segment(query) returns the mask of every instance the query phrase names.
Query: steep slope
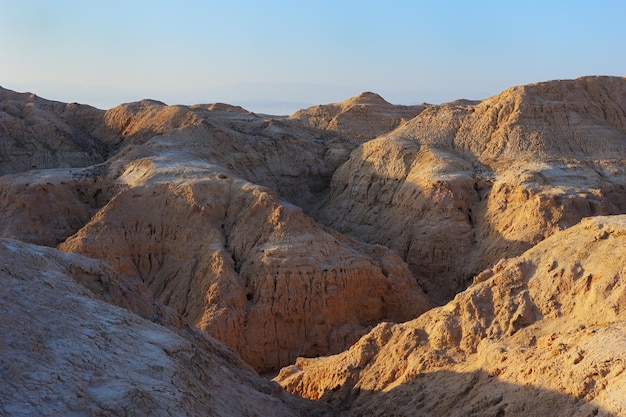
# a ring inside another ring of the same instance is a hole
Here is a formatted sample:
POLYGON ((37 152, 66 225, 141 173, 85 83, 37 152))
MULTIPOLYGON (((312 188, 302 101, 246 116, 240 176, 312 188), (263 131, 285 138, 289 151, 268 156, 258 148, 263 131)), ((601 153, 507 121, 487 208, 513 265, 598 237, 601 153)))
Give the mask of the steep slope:
POLYGON ((344 353, 326 358, 297 360, 295 365, 282 370, 277 380, 289 390, 309 398, 321 398, 350 408, 355 415, 413 415, 420 413, 436 416, 453 415, 548 415, 558 406, 560 415, 623 415, 626 410, 626 397, 624 393, 626 355, 623 345, 626 335, 626 269, 622 261, 626 255, 626 216, 603 217, 599 216, 584 221, 543 241, 517 258, 502 261, 477 276, 471 286, 447 305, 433 309, 414 320, 403 324, 381 324, 344 353))
POLYGON ((576 80, 556 81, 514 88, 476 104, 432 106, 396 130, 364 144, 354 150, 347 162, 337 169, 331 183, 331 193, 313 212, 313 217, 324 224, 366 242, 381 244, 391 248, 408 263, 420 284, 435 303, 443 304, 466 286, 473 275, 502 258, 516 256, 556 231, 573 225, 585 216, 626 213, 626 79, 611 77, 589 77, 576 80))
POLYGON ((18 239, 26 242, 54 247, 85 225, 97 211, 104 206, 117 191, 116 181, 108 177, 106 164, 102 164, 83 168, 35 170, 0 177, 0 236, 18 239))
POLYGON ((109 291, 124 288, 113 285, 103 291, 97 287, 116 277, 110 269, 98 262, 76 255, 63 254, 51 249, 25 244, 12 240, 0 239, 1 268, 0 323, 0 414, 5 415, 60 415, 67 416, 112 415, 264 416, 269 415, 300 416, 329 416, 334 414, 330 408, 290 396, 268 381, 256 375, 234 354, 213 340, 199 333, 187 332, 187 338, 129 312, 97 299, 93 293, 75 281, 85 282, 101 295, 142 304, 147 300, 109 291))
POLYGON ((396 128, 417 115, 429 106, 424 104, 412 106, 393 105, 384 100, 381 96, 371 92, 365 92, 357 96, 338 103, 319 105, 298 111, 290 116, 290 120, 296 120, 307 125, 321 129, 338 132, 361 142, 375 138, 396 128))
POLYGON ((110 149, 117 142, 117 136, 104 125, 104 111, 88 106, 74 103, 70 104, 49 101, 28 93, 17 93, 0 87, 0 141, 3 145, 0 149, 0 175, 26 171, 37 168, 81 167, 104 161, 108 156, 110 149))
POLYGON ((318 225, 304 214, 301 209, 286 202, 270 190, 224 174, 209 164, 176 159, 166 162, 160 157, 132 162, 118 181, 128 181, 126 191, 121 191, 78 232, 59 246, 61 250, 80 253, 106 261, 119 271, 144 282, 162 302, 174 308, 189 321, 234 349, 260 372, 272 371, 292 362, 299 355, 313 356, 342 351, 371 327, 382 320, 402 321, 415 317, 430 308, 430 304, 404 264, 386 248, 359 243, 318 225))

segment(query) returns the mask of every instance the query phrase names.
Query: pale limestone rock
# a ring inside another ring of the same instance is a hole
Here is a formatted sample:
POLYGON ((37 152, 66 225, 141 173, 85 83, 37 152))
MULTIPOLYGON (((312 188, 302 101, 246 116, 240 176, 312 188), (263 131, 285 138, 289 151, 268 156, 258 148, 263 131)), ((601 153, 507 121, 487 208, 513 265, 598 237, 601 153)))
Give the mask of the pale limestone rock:
POLYGON ((53 249, 24 244, 14 240, 0 239, 0 280, 2 284, 0 334, 0 415, 43 415, 86 416, 90 415, 159 416, 183 415, 194 416, 268 416, 331 416, 335 414, 330 407, 289 396, 276 385, 257 375, 234 354, 214 340, 190 329, 168 329, 97 298, 109 298, 136 306, 149 304, 126 284, 121 283, 110 268, 99 262, 73 254, 63 254, 53 249), (88 290, 75 281, 86 283, 94 292, 88 290))

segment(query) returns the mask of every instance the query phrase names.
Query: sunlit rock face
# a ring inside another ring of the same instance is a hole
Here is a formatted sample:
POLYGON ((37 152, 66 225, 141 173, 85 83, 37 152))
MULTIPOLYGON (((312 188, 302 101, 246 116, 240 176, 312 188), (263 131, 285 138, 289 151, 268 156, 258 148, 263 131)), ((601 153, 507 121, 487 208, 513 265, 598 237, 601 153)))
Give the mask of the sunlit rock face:
POLYGON ((436 304, 443 304, 468 285, 474 275, 505 257, 517 256, 554 232, 574 225, 583 217, 626 212, 625 188, 626 184, 626 80, 618 77, 588 77, 575 80, 555 81, 512 88, 479 103, 464 102, 428 107, 416 117, 391 132, 363 144, 353 151, 348 161, 338 168, 333 177, 329 196, 312 214, 320 222, 361 240, 386 246, 404 259, 422 287, 436 304))
POLYGON ((408 416, 423 413, 436 416, 477 414, 482 415, 500 414, 518 416, 548 414, 557 403, 561 414, 574 415, 582 410, 597 415, 622 415, 626 404, 624 366, 626 355, 623 346, 626 335, 626 270, 623 261, 626 249, 626 215, 589 218, 564 231, 558 232, 517 257, 501 261, 475 277, 471 286, 444 306, 433 309, 414 320, 400 324, 380 324, 343 354, 315 359, 299 358, 294 365, 283 369, 276 379, 288 390, 308 398, 321 399, 351 409, 355 415, 395 415, 408 416))
POLYGON ((547 415, 557 409, 567 415, 622 415, 625 407, 622 376, 624 247, 626 202, 626 78, 588 77, 514 87, 483 101, 459 100, 442 105, 396 106, 369 92, 339 103, 316 106, 285 117, 258 115, 228 104, 170 106, 152 99, 124 104, 107 111, 0 90, 0 244, 5 291, 0 294, 3 322, 0 413, 16 414, 21 407, 32 414, 148 414, 167 409, 167 414, 258 415, 334 415, 336 406, 350 415, 547 415), (332 404, 304 402, 254 373, 270 373, 288 392, 332 404))

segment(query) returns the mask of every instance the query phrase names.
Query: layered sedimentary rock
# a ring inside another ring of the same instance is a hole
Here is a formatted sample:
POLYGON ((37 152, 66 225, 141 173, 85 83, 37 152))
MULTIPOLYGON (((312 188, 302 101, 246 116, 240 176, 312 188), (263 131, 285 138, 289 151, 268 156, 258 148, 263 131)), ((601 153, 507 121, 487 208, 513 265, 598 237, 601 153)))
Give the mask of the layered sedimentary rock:
POLYGON ((626 79, 613 77, 589 77, 576 80, 555 81, 513 88, 481 102, 430 106, 413 119, 389 133, 359 146, 333 176, 331 194, 313 212, 313 217, 329 226, 362 240, 390 247, 407 262, 421 285, 434 302, 442 305, 466 286, 474 274, 505 257, 516 256, 556 231, 571 226, 585 216, 626 213, 624 191, 626 184, 626 79))
POLYGON ((316 128, 338 132, 362 142, 384 134, 396 128, 421 113, 428 105, 424 104, 411 106, 392 105, 377 94, 370 92, 365 92, 357 96, 338 103, 319 105, 295 112, 289 118, 316 128))
POLYGON ((295 365, 282 370, 277 380, 289 390, 309 398, 321 398, 351 409, 354 415, 528 415, 547 415, 559 406, 559 415, 622 415, 626 407, 624 364, 626 360, 623 344, 626 336, 626 296, 624 259, 626 247, 626 216, 598 217, 588 219, 543 241, 519 257, 502 261, 478 275, 471 286, 444 306, 433 309, 414 320, 401 324, 381 324, 344 353, 326 358, 298 360, 295 365))
MULTIPOLYGON (((6 317, 0 349, 10 352, 3 363, 1 412, 9 414, 24 406, 34 414, 72 414, 76 408, 95 413, 148 413, 157 408, 175 414, 191 414, 208 403, 207 414, 240 414, 253 405, 229 401, 235 396, 252 399, 260 414, 306 415, 305 404, 277 392, 274 385, 258 380, 246 363, 193 326, 219 338, 262 373, 288 365, 277 379, 293 393, 334 403, 357 415, 543 415, 557 406, 565 414, 622 415, 625 407, 622 378, 624 245, 625 218, 596 216, 626 213, 626 79, 617 77, 587 77, 515 87, 480 102, 461 100, 441 105, 393 106, 371 92, 336 104, 308 108, 288 118, 261 116, 227 104, 172 106, 153 100, 124 104, 108 111, 0 90, 0 236, 46 245, 99 260, 4 240, 0 248, 7 287, 0 304, 6 317), (155 393, 145 388, 164 375, 189 390, 191 397, 155 383, 155 393), (38 317, 58 310, 61 314, 47 321, 62 333, 38 332, 38 317), (57 369, 74 370, 91 378, 82 386, 74 376, 64 381, 57 369), (109 374, 94 357, 106 357, 114 366, 109 374), (301 359, 343 351, 326 359, 301 359), (79 325, 67 331, 64 316, 79 325), (26 285, 45 289, 26 295, 26 285), (125 377, 118 373, 123 364, 132 371, 125 377), (43 393, 28 398, 24 387, 43 393), (150 348, 139 353, 134 341, 150 348), (88 320, 100 310, 104 319, 88 320), (76 340, 79 353, 66 340, 76 340), (428 312, 432 302, 443 306, 428 312), (27 315, 22 327, 17 316, 27 315)), ((314 416, 331 410, 324 407, 310 411, 314 416)))
POLYGON ((238 356, 207 336, 175 323, 175 317, 167 317, 146 297, 144 292, 100 262, 79 256, 7 239, 0 239, 0 280, 2 284, 0 334, 0 414, 5 415, 62 415, 66 416, 103 415, 143 416, 147 415, 232 416, 248 415, 329 416, 334 414, 329 407, 290 396, 272 383, 256 375, 238 356), (153 319, 166 320, 171 330, 107 302, 102 299, 146 313, 151 310, 153 319))
POLYGON ((178 167, 145 159, 131 166, 119 180, 137 181, 127 190, 119 193, 76 234, 59 246, 64 251, 77 252, 106 261, 119 271, 144 282, 162 302, 172 307, 188 320, 234 349, 259 371, 270 371, 293 362, 297 355, 315 356, 344 350, 373 325, 383 320, 403 321, 416 316, 428 309, 430 304, 401 260, 385 248, 359 243, 318 225, 304 214, 301 209, 283 200, 271 190, 211 170, 210 165, 197 164, 195 174, 187 165, 185 177, 177 174, 178 167))

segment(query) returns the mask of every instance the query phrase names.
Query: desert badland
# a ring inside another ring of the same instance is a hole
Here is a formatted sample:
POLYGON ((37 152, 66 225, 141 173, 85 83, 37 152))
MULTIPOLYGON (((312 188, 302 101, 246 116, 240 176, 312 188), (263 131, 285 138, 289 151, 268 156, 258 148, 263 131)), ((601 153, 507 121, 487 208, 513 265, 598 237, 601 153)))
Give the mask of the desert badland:
POLYGON ((341 102, 305 108, 287 117, 256 114, 231 104, 167 105, 154 99, 124 104, 106 111, 80 104, 53 101, 0 88, 0 414, 66 416, 542 416, 626 416, 626 77, 582 77, 513 87, 482 101, 459 100, 445 104, 393 105, 371 91, 341 102))

